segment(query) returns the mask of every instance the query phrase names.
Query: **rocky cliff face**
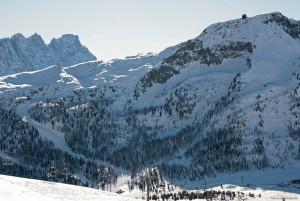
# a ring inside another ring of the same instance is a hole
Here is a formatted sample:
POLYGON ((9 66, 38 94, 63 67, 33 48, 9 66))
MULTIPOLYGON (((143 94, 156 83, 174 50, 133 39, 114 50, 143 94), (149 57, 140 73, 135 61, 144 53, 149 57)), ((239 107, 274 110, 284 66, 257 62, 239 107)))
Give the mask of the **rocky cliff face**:
POLYGON ((96 57, 85 47, 80 43, 78 36, 67 34, 57 39, 53 39, 49 45, 45 44, 43 40, 40 35, 36 34, 26 38, 21 34, 17 34, 9 38, 5 38, 0 40, 0 75, 25 71, 35 70, 54 65, 68 66, 83 62, 92 60, 96 60, 96 57))
MULTIPOLYGON (((154 69, 145 75, 141 80, 136 91, 136 96, 139 96, 138 91, 140 87, 144 93, 147 87, 151 87, 154 83, 158 83, 163 84, 174 75, 178 74, 180 70, 186 67, 191 63, 204 64, 209 66, 212 65, 221 65, 224 59, 245 58, 250 55, 253 51, 253 46, 250 42, 234 41, 229 41, 223 44, 213 46, 204 48, 203 43, 203 41, 196 39, 188 41, 184 44, 172 55, 164 60, 161 65, 159 69, 154 69)), ((248 57, 249 64, 250 66, 250 61, 248 57)))

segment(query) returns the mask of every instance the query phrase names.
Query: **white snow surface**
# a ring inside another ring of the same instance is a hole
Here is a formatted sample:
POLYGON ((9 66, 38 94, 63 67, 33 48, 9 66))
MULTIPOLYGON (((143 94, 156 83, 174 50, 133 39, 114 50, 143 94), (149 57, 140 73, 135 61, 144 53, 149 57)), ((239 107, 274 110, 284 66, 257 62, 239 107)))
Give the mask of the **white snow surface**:
MULTIPOLYGON (((96 200, 107 201, 134 201, 143 200, 142 198, 146 194, 139 191, 126 192, 120 195, 115 193, 84 187, 82 187, 64 184, 37 180, 14 177, 10 176, 0 175, 0 200, 11 201, 41 201, 39 200, 48 201, 74 201, 85 200, 92 201, 96 200)), ((291 193, 283 191, 272 190, 268 190, 260 188, 255 188, 257 189, 243 187, 227 184, 223 184, 223 186, 217 186, 210 189, 222 191, 227 190, 238 192, 243 192, 248 201, 253 201, 270 201, 276 199, 282 200, 284 198, 296 200, 300 200, 300 195, 295 193, 291 193), (253 198, 247 196, 249 193, 253 193, 256 196, 253 198), (259 199, 259 193, 261 196, 259 199)), ((182 189, 175 188, 175 193, 182 189)), ((198 189, 202 192, 204 190, 198 189)), ((237 198, 234 200, 238 200, 237 198)))
POLYGON ((67 74, 61 67, 56 66, 53 66, 40 70, 28 72, 24 72, 10 75, 6 76, 0 77, 0 99, 8 99, 22 94, 23 96, 35 94, 36 98, 58 97, 62 97, 62 94, 66 95, 71 94, 73 90, 78 89, 82 87, 77 79, 71 75, 67 74))
POLYGON ((32 119, 28 113, 28 110, 35 104, 30 102, 26 102, 22 104, 21 104, 17 107, 16 112, 23 120, 23 121, 27 122, 38 130, 40 136, 54 143, 54 146, 59 149, 69 153, 70 154, 75 155, 67 145, 64 138, 64 134, 63 133, 53 129, 48 125, 42 124, 32 119))
POLYGON ((130 201, 137 200, 133 197, 122 195, 118 195, 118 194, 85 187, 81 187, 77 186, 44 181, 29 179, 20 178, 9 176, 0 175, 0 200, 11 201, 68 201, 77 201, 81 200, 92 201, 125 201, 123 200, 130 201))

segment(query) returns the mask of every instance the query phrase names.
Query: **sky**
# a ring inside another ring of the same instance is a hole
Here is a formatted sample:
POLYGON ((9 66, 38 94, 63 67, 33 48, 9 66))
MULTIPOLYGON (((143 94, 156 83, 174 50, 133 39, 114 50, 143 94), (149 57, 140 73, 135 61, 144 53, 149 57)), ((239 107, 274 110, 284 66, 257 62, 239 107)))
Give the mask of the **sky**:
POLYGON ((158 52, 168 47, 198 36, 204 28, 213 23, 239 18, 244 12, 249 16, 276 11, 278 11, 290 18, 300 20, 300 0, 253 0, 249 1, 235 0, 0 0, 0 38, 9 37, 16 33, 21 33, 27 37, 35 33, 39 33, 48 44, 52 38, 56 38, 66 33, 70 33, 79 35, 81 41, 100 60, 109 60, 115 58, 120 58, 139 53, 158 52))

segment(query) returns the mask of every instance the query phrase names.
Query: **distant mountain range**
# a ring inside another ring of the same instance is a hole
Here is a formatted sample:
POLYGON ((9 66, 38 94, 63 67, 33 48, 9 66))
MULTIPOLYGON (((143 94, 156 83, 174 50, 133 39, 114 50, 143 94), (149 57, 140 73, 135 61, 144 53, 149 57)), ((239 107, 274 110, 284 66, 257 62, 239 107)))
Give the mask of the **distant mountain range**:
POLYGON ((85 61, 96 60, 96 57, 85 47, 80 43, 78 36, 70 34, 66 34, 61 37, 62 38, 54 39, 47 46, 39 34, 35 34, 27 38, 25 38, 22 34, 18 33, 9 38, 0 39, 0 75, 4 75, 10 73, 41 69, 52 65, 67 66, 73 65, 85 61))

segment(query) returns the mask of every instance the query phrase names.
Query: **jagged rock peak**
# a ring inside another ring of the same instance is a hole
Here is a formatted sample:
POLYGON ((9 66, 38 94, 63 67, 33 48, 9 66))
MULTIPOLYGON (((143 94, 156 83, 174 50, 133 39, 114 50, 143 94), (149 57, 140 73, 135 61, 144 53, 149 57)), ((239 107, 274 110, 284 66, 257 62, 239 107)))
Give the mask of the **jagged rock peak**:
POLYGON ((63 34, 60 38, 54 39, 47 45, 39 34, 35 33, 27 38, 22 35, 21 33, 17 33, 10 38, 7 38, 0 40, 0 75, 10 74, 13 73, 31 70, 36 70, 53 65, 69 66, 74 65, 78 63, 95 60, 97 59, 86 47, 82 45, 77 35, 69 34, 63 34))
POLYGON ((50 43, 50 45, 54 45, 58 43, 69 44, 79 44, 81 45, 80 41, 78 36, 73 34, 63 34, 61 37, 52 39, 50 43))

